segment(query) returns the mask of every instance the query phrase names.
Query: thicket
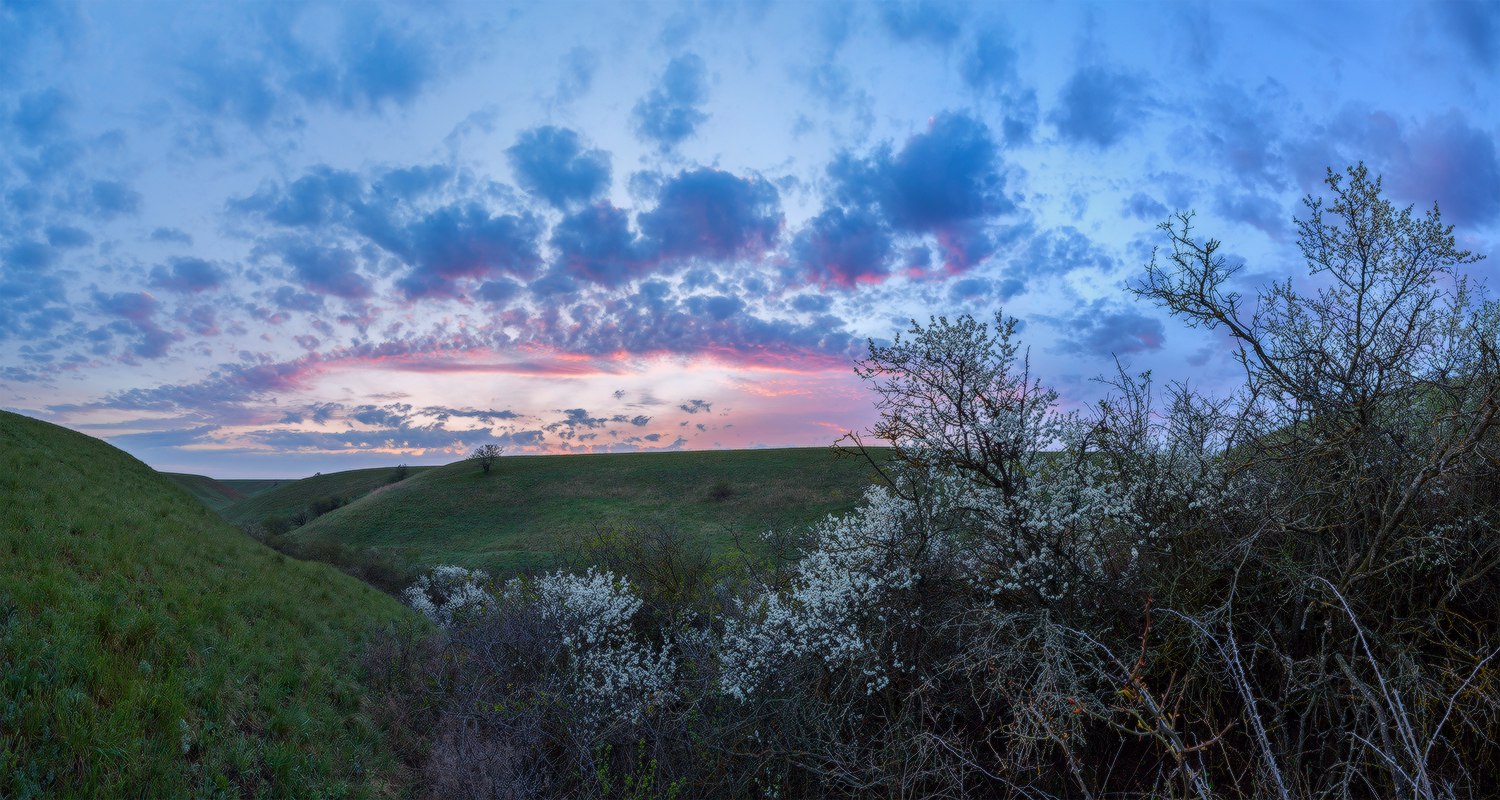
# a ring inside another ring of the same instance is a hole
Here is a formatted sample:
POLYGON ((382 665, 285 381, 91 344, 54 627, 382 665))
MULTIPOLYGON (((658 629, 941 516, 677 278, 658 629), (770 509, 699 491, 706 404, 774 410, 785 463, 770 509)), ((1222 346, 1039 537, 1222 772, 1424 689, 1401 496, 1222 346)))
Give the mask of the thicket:
POLYGON ((444 627, 438 639, 388 638, 370 653, 387 716, 435 796, 496 797, 1466 797, 1486 794, 1500 765, 1500 435, 1500 309, 1461 275, 1478 258, 1459 249, 1435 206, 1423 216, 1392 207, 1362 166, 1328 175, 1329 203, 1309 197, 1297 230, 1309 277, 1270 285, 1252 300, 1239 295, 1217 240, 1198 238, 1186 213, 1162 225, 1169 247, 1152 260, 1136 293, 1232 345, 1245 379, 1237 393, 1213 397, 1118 370, 1107 397, 1086 413, 1061 413, 1057 395, 1034 376, 1012 319, 935 318, 886 345, 874 344, 857 369, 878 394, 881 422, 870 432, 898 454, 858 511, 804 531, 775 533, 742 564, 716 562, 667 530, 598 536, 594 569, 503 581, 448 567, 410 586, 406 599, 444 627))

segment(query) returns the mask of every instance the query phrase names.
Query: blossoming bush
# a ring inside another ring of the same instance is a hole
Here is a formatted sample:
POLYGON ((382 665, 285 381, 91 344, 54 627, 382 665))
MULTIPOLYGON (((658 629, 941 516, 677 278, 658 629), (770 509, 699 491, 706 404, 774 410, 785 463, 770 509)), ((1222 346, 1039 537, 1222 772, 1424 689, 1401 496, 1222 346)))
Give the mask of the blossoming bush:
POLYGON ((1471 262, 1433 212, 1423 220, 1393 209, 1359 167, 1329 180, 1333 205, 1311 200, 1299 242, 1313 272, 1333 287, 1307 297, 1277 284, 1247 313, 1213 241, 1191 237, 1188 215, 1168 224, 1170 264, 1152 263, 1140 293, 1196 324, 1223 329, 1236 344, 1247 382, 1240 393, 1214 398, 1119 369, 1096 408, 1063 413, 1015 339, 1016 321, 935 318, 871 349, 857 369, 879 396, 880 423, 871 431, 897 454, 871 463, 886 479, 851 513, 813 526, 787 561, 771 546, 731 564, 709 564, 668 535, 610 531, 589 556, 613 567, 494 582, 464 570, 443 567, 410 587, 406 599, 446 630, 417 687, 403 688, 434 722, 426 770, 437 794, 461 796, 970 797, 1482 797, 1500 762, 1500 307, 1475 295, 1452 266, 1471 262))

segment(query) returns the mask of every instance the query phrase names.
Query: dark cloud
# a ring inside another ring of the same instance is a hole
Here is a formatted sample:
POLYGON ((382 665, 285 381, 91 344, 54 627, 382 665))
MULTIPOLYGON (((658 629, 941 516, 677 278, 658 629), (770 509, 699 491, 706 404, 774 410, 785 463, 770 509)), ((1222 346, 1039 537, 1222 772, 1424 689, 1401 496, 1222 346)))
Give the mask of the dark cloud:
POLYGON ((467 418, 474 419, 487 425, 493 424, 496 420, 511 420, 520 418, 519 414, 510 410, 480 409, 466 408, 454 408, 435 406, 433 407, 424 407, 421 413, 435 417, 441 422, 446 422, 450 417, 467 418))
POLYGON ((363 405, 355 407, 347 416, 351 419, 362 424, 374 427, 401 428, 406 426, 411 418, 410 412, 412 407, 408 404, 391 404, 385 406, 363 405))
POLYGON ((193 244, 193 237, 180 229, 172 228, 159 227, 154 229, 150 236, 151 241, 158 242, 168 242, 189 245, 193 244))
POLYGON ((608 286, 617 286, 642 276, 652 264, 639 237, 630 229, 628 213, 605 202, 581 210, 566 217, 552 229, 551 245, 556 255, 555 268, 570 276, 608 286))
POLYGON ((340 249, 322 243, 312 247, 305 240, 271 236, 262 241, 262 251, 279 254, 306 287, 348 298, 367 297, 371 290, 359 264, 372 258, 371 244, 396 258, 408 268, 396 285, 408 298, 455 297, 465 294, 467 280, 482 281, 508 275, 529 279, 540 262, 538 243, 543 224, 535 215, 502 213, 491 207, 495 187, 466 175, 459 181, 449 168, 411 168, 376 172, 371 180, 350 172, 319 166, 287 185, 266 187, 250 196, 229 201, 229 211, 259 217, 281 226, 316 233, 323 243, 336 236, 345 237, 350 246, 340 249), (458 197, 437 192, 455 181, 466 194, 458 197))
POLYGON ((705 64, 701 57, 690 53, 672 59, 656 86, 637 102, 632 112, 632 118, 638 135, 663 150, 669 150, 693 134, 707 116, 700 108, 707 96, 705 64))
POLYGON ((270 296, 270 302, 280 310, 290 312, 317 313, 324 311, 324 302, 322 296, 306 292, 300 292, 290 286, 282 286, 275 289, 270 296))
POLYGON ((678 406, 678 408, 690 414, 696 414, 701 412, 708 413, 712 411, 712 402, 699 399, 692 399, 678 406))
POLYGON ((1500 62, 1500 4, 1490 0, 1447 0, 1427 5, 1437 16, 1448 33, 1457 40, 1465 52, 1475 63, 1492 73, 1500 62))
POLYGON ((371 287, 366 277, 360 273, 359 263, 354 253, 346 249, 319 247, 306 240, 290 240, 284 242, 279 253, 280 258, 292 269, 294 277, 303 287, 324 294, 351 299, 365 298, 371 295, 371 287))
POLYGON ((52 246, 38 242, 22 240, 0 249, 0 340, 16 337, 33 340, 51 336, 58 327, 73 319, 62 279, 50 268, 56 257, 56 251, 52 246))
POLYGON ((722 295, 713 295, 709 296, 695 295, 686 299, 683 304, 692 313, 698 316, 704 316, 716 321, 722 321, 739 313, 746 308, 745 302, 737 297, 733 297, 722 295))
POLYGON ((1500 166, 1494 137, 1481 128, 1472 125, 1459 112, 1453 111, 1443 116, 1429 118, 1409 132, 1403 150, 1397 154, 1390 175, 1392 191, 1409 202, 1425 205, 1436 200, 1448 221, 1464 224, 1491 222, 1500 216, 1500 166))
POLYGON ((886 0, 881 4, 880 19, 887 31, 895 38, 904 42, 915 42, 945 47, 955 41, 961 30, 963 9, 955 4, 933 0, 886 0))
POLYGON ((208 261, 198 258, 181 257, 171 259, 168 265, 155 267, 151 273, 151 286, 181 293, 196 293, 220 287, 225 279, 225 272, 219 267, 208 261))
POLYGON ((1060 344, 1063 351, 1098 357, 1110 357, 1160 349, 1164 341, 1164 330, 1161 321, 1140 314, 1129 308, 1104 298, 1078 306, 1070 317, 1062 318, 1042 318, 1059 329, 1062 336, 1060 344))
POLYGON ((1290 216, 1276 198, 1246 192, 1234 193, 1223 191, 1217 195, 1215 202, 1215 210, 1226 218, 1247 224, 1260 230, 1273 239, 1279 241, 1285 240, 1290 232, 1290 216))
POLYGON ((477 202, 467 204, 444 207, 427 215, 409 228, 403 254, 412 267, 407 276, 398 281, 398 285, 410 298, 456 296, 455 281, 460 278, 488 278, 504 273, 519 277, 533 275, 540 260, 536 242, 541 233, 541 223, 532 215, 494 214, 477 202))
POLYGON ((1063 87, 1057 106, 1047 118, 1055 125, 1064 139, 1077 143, 1107 148, 1117 143, 1126 135, 1138 127, 1144 113, 1147 96, 1143 82, 1137 77, 1096 65, 1090 65, 1079 68, 1063 87))
POLYGON ((1124 204, 1126 215, 1143 222, 1160 223, 1166 219, 1170 211, 1165 205, 1144 192, 1135 192, 1124 204))
POLYGON ((1333 121, 1294 146, 1294 161, 1304 188, 1321 194, 1322 181, 1329 166, 1342 172, 1343 165, 1364 161, 1373 173, 1382 175, 1392 199, 1425 207, 1437 201, 1446 221, 1463 225, 1486 223, 1500 217, 1500 163, 1493 135, 1456 110, 1412 123, 1380 111, 1366 111, 1350 107, 1338 114, 1333 121))
POLYGON ((812 220, 799 232, 792 245, 793 258, 806 278, 818 284, 851 287, 858 283, 882 281, 889 274, 889 261, 893 251, 892 234, 884 219, 868 208, 846 209, 835 207, 826 210, 812 220))
POLYGON ((308 42, 301 35, 307 26, 300 24, 301 7, 272 5, 252 8, 250 20, 239 20, 237 41, 207 41, 187 48, 188 55, 179 61, 177 92, 194 109, 215 118, 226 118, 256 129, 307 104, 368 111, 409 104, 438 77, 439 51, 437 38, 410 19, 392 21, 370 8, 351 6, 344 10, 340 32, 332 48, 308 42))
POLYGON ((95 214, 106 219, 139 212, 142 195, 122 182, 101 180, 94 181, 90 187, 85 208, 95 214))
POLYGON ((165 355, 172 344, 182 337, 160 327, 155 320, 159 307, 158 301, 146 292, 124 292, 107 294, 96 291, 93 295, 95 307, 103 316, 117 318, 118 322, 106 326, 110 331, 135 337, 135 343, 130 349, 129 353, 140 358, 155 359, 165 355))
POLYGON ((946 113, 934 118, 927 131, 910 138, 898 152, 885 143, 864 159, 843 153, 827 170, 834 185, 830 201, 841 213, 820 215, 798 239, 804 252, 796 253, 803 268, 847 285, 858 280, 876 280, 890 266, 874 259, 888 251, 879 220, 896 233, 935 235, 949 273, 966 270, 993 254, 995 244, 985 229, 994 217, 1013 211, 1016 205, 1004 194, 1005 176, 1000 170, 997 146, 986 125, 966 114, 946 113), (840 266, 836 271, 808 260, 820 257, 840 266))
POLYGON ((94 242, 93 236, 83 229, 72 226, 62 225, 50 225, 45 229, 49 245, 59 248, 75 248, 88 246, 94 242))
POLYGON ((602 150, 585 149, 578 134, 571 130, 554 126, 544 126, 522 132, 516 143, 506 151, 521 187, 561 209, 591 200, 609 187, 611 170, 609 155, 602 150))
POLYGON ((774 246, 782 225, 779 193, 773 185, 758 177, 741 178, 727 172, 706 168, 699 168, 679 173, 661 186, 656 207, 638 216, 639 225, 656 257, 666 260, 705 258, 719 261, 758 256, 774 246))
POLYGON ((1030 141, 1038 116, 1036 93, 1033 89, 1021 85, 1017 68, 1018 54, 1009 36, 999 30, 987 29, 979 32, 960 60, 959 71, 964 83, 979 96, 996 103, 1003 117, 1002 129, 1006 142, 1023 143, 1030 141))
POLYGON ((67 114, 72 105, 71 97, 55 87, 24 94, 18 100, 16 110, 10 115, 10 122, 22 144, 31 147, 37 147, 63 138, 67 132, 67 114))
POLYGON ((805 313, 825 313, 832 307, 832 299, 822 294, 801 294, 792 298, 791 305, 794 310, 805 313))

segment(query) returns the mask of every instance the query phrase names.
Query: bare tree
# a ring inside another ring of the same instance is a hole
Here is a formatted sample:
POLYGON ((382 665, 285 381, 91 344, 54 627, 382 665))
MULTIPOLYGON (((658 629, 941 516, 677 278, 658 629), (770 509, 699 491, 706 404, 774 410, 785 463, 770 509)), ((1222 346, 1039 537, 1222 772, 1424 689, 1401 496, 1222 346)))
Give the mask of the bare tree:
POLYGON ((467 460, 478 462, 484 475, 489 473, 496 459, 502 455, 504 449, 494 444, 486 444, 472 451, 467 460))

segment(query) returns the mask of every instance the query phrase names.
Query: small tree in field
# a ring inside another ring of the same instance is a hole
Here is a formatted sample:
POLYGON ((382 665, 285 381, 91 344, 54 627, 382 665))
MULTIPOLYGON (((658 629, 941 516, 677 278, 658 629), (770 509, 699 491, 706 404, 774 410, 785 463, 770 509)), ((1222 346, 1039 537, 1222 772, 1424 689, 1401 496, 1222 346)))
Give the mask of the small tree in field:
POLYGON ((486 444, 474 450, 467 459, 477 462, 480 466, 484 474, 488 474, 495 461, 503 452, 502 448, 493 444, 486 444))

